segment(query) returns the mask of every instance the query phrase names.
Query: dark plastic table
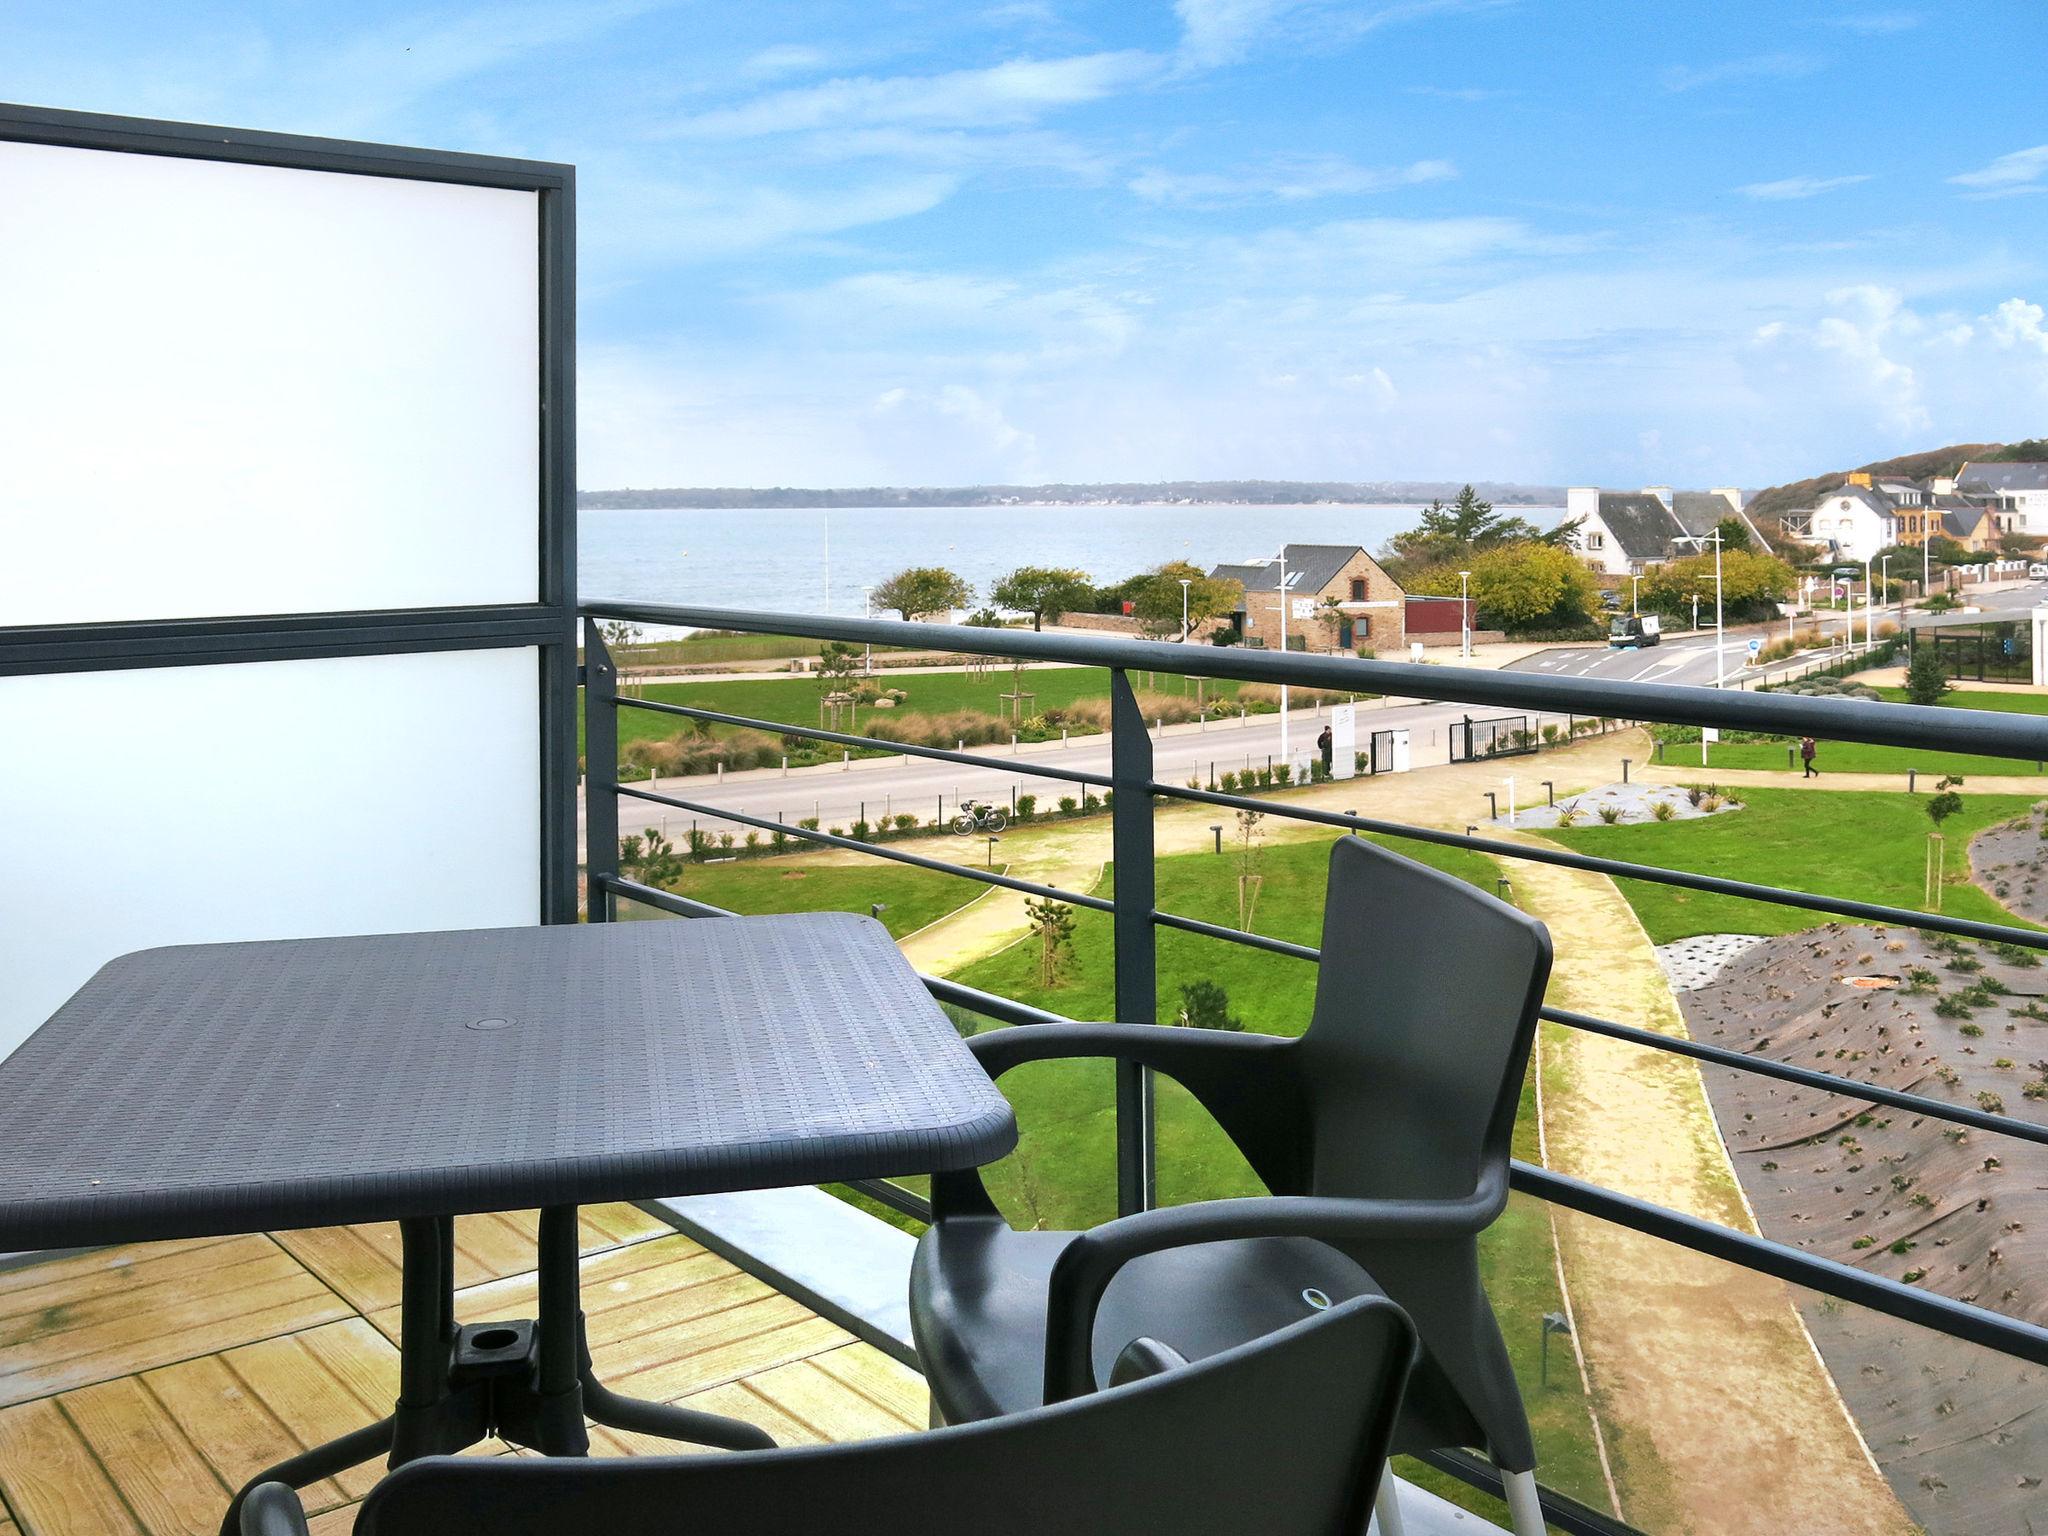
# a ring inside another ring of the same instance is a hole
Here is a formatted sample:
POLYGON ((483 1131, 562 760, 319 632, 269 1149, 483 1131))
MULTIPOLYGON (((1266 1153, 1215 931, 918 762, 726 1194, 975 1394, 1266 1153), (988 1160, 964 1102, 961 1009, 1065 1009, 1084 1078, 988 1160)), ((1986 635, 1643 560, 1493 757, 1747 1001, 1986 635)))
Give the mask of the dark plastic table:
POLYGON ((49 1248, 396 1219, 402 1227, 404 1278, 400 1397, 391 1417, 257 1476, 300 1486, 387 1451, 391 1463, 458 1450, 494 1433, 554 1455, 587 1452, 584 1419, 730 1448, 769 1443, 739 1422, 615 1396, 593 1378, 579 1310, 576 1206, 585 1203, 950 1171, 990 1162, 1015 1146, 1014 1116, 879 923, 828 913, 219 944, 147 950, 113 960, 0 1066, 0 1250, 49 1248), (538 1320, 457 1325, 453 1319, 452 1218, 461 1213, 541 1206, 538 1320))

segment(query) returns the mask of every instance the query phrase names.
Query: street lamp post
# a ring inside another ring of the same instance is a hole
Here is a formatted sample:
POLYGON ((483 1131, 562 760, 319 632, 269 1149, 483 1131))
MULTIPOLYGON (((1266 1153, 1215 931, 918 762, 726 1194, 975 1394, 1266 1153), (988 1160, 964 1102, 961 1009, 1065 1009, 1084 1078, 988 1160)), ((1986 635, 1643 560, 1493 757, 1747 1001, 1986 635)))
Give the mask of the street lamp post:
POLYGON ((1884 587, 1889 597, 1889 576, 1888 571, 1890 556, 1886 555, 1881 558, 1880 586, 1884 587))
POLYGON ((1716 596, 1715 612, 1716 622, 1716 689, 1723 687, 1725 679, 1725 666, 1723 658, 1725 639, 1724 614, 1724 592, 1722 576, 1722 537, 1718 525, 1711 537, 1714 544, 1716 596))
MULTIPOLYGON (((870 619, 873 615, 872 602, 873 586, 863 586, 865 616, 870 619)), ((866 642, 865 659, 865 671, 869 674, 873 674, 872 647, 872 640, 866 642)))
POLYGON ((1695 593, 1691 594, 1692 612, 1692 630, 1696 633, 1699 627, 1699 594, 1695 593))
POLYGON ((1631 572, 1632 585, 1631 606, 1631 615, 1639 615, 1639 592, 1640 574, 1631 572))
POLYGON ((1191 583, 1191 578, 1178 578, 1183 590, 1183 616, 1181 642, 1185 644, 1189 637, 1189 595, 1191 583))
MULTIPOLYGON (((1279 628, 1280 648, 1284 657, 1287 652, 1287 621, 1290 596, 1287 578, 1286 559, 1283 547, 1278 557, 1279 579, 1279 628)), ((1280 754, 1283 761, 1291 763, 1289 735, 1289 686, 1283 681, 1280 691, 1280 754)))
POLYGON ((1461 645, 1461 659, 1469 660, 1471 656, 1471 613, 1468 594, 1470 570, 1459 570, 1461 588, 1460 599, 1461 645))
POLYGON ((1872 557, 1866 556, 1865 564, 1866 568, 1865 643, 1867 647, 1874 642, 1874 588, 1872 582, 1872 557))

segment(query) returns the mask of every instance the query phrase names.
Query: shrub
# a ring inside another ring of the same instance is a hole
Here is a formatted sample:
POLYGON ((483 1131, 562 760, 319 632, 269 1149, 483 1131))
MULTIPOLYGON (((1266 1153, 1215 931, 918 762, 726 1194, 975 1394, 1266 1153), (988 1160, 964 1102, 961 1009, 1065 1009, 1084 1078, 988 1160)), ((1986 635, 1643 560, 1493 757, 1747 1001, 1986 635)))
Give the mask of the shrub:
POLYGON ((909 813, 896 813, 892 819, 894 826, 899 833, 907 833, 912 831, 918 826, 918 819, 916 815, 909 813))
POLYGON ((1286 763, 1282 763, 1275 766, 1272 771, 1272 778, 1274 783, 1280 786, 1286 786, 1291 782, 1292 774, 1292 766, 1286 763))
POLYGON ((2001 1096, 1993 1091, 1985 1090, 1976 1094, 1976 1101, 1979 1107, 1987 1113, 2002 1115, 2005 1111, 2005 1106, 2001 1096))
POLYGON ((870 841, 871 829, 869 822, 864 819, 858 819, 852 824, 851 834, 854 839, 860 841, 870 841))
POLYGON ((1651 813, 1654 819, 1660 823, 1672 821, 1676 814, 1675 808, 1669 801, 1656 801, 1651 806, 1651 813))
POLYGON ((1707 814, 1713 814, 1723 808, 1725 803, 1721 796, 1715 795, 1706 795, 1699 804, 1699 808, 1707 814))
POLYGON ((799 819, 798 827, 809 830, 817 830, 820 826, 820 820, 816 815, 799 819))
POLYGON ((1057 802, 1060 813, 1064 815, 1072 815, 1078 808, 1079 802, 1072 796, 1061 796, 1057 802))
POLYGON ((1234 793, 1238 790, 1239 777, 1235 772, 1224 772, 1218 782, 1221 793, 1234 793))
POLYGON ((1575 825, 1581 815, 1576 800, 1569 800, 1556 808, 1556 825, 1561 828, 1575 825))
POLYGON ((1934 1006, 1934 1012, 1943 1018, 1964 1019, 1971 1017, 1971 1009, 1959 996, 1951 995, 1940 998, 1934 1006))
POLYGON ((1028 793, 1018 795, 1016 802, 1016 816, 1019 821, 1028 821, 1035 816, 1037 808, 1037 795, 1028 793))
POLYGON ((1603 804, 1596 808, 1599 818, 1604 824, 1613 825, 1621 822, 1623 813, 1620 806, 1609 804, 1603 804))
POLYGON ((1969 1038, 1980 1038, 1984 1033, 1982 1026, 1974 1022, 1967 1022, 1959 1025, 1959 1033, 1969 1038))
POLYGON ((1563 738, 1563 729, 1555 723, 1543 725, 1541 734, 1545 745, 1555 745, 1563 738))
POLYGON ((1242 1031, 1245 1027, 1244 1019, 1230 1014, 1226 989, 1212 981, 1204 980, 1180 985, 1181 1005, 1176 1022, 1186 1027, 1233 1031, 1242 1031))
POLYGON ((1095 813, 1104 807, 1102 798, 1085 792, 1082 801, 1082 809, 1084 813, 1095 813))
POLYGON ((2038 952, 2026 946, 2012 943, 1999 943, 1993 946, 1998 956, 2009 964, 2021 967, 2036 967, 2041 963, 2038 952))

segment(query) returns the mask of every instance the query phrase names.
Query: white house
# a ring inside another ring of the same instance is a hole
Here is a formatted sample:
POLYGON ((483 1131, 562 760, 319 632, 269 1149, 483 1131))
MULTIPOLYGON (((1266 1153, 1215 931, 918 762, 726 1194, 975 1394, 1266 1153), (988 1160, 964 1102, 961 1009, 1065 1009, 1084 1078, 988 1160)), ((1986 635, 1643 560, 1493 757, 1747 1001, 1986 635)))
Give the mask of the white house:
MULTIPOLYGON (((1857 481, 1869 479, 1861 475, 1826 493, 1807 511, 1786 514, 1782 525, 1787 535, 1828 548, 1836 558, 1858 563, 1900 541, 1896 509, 1909 503, 1895 500, 1883 490, 1857 481)), ((1911 504, 1917 507, 1920 497, 1919 487, 1910 487, 1911 504)), ((1908 483, 1901 482, 1902 498, 1908 483)))
POLYGON ((1766 548, 1764 539, 1744 512, 1741 491, 1726 487, 1703 491, 1675 491, 1663 485, 1630 492, 1575 486, 1567 491, 1567 518, 1582 521, 1576 540, 1579 552, 1594 568, 1614 577, 1639 574, 1650 567, 1712 548, 1705 541, 1723 519, 1734 517, 1744 525, 1756 549, 1766 548))

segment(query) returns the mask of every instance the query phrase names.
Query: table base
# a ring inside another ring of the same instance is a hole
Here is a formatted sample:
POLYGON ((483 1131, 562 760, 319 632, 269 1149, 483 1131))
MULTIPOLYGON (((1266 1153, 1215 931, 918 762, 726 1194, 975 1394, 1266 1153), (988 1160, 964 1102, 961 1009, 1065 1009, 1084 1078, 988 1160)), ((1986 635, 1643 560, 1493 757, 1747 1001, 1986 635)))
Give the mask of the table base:
POLYGON ((580 1299, 577 1209, 553 1206, 540 1212, 538 1319, 457 1325, 453 1307, 453 1218, 416 1218, 400 1222, 402 1246, 401 1391, 391 1416, 269 1467, 238 1491, 224 1518, 221 1536, 239 1536, 240 1510, 251 1488, 271 1480, 299 1488, 384 1454, 391 1469, 422 1456, 453 1454, 493 1435, 548 1455, 581 1456, 588 1454, 586 1421, 704 1446, 737 1450, 773 1448, 771 1436, 744 1421, 620 1396, 598 1382, 593 1371, 580 1299))

